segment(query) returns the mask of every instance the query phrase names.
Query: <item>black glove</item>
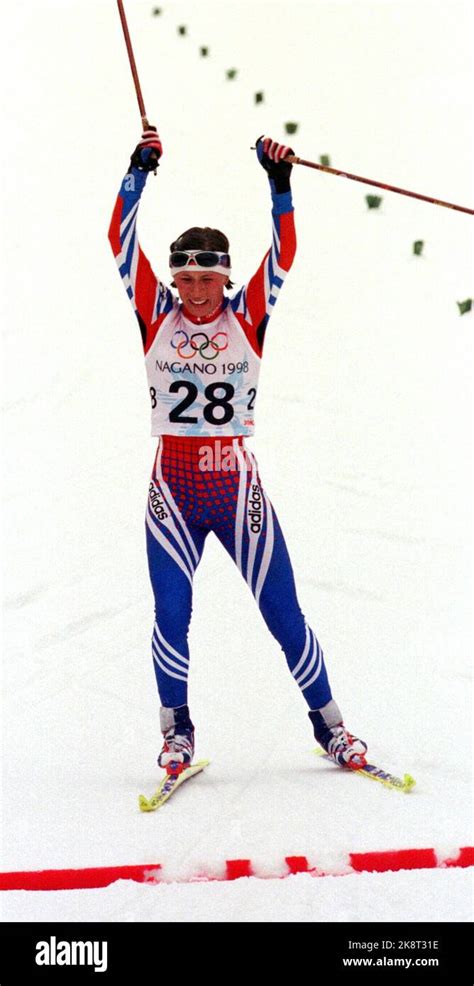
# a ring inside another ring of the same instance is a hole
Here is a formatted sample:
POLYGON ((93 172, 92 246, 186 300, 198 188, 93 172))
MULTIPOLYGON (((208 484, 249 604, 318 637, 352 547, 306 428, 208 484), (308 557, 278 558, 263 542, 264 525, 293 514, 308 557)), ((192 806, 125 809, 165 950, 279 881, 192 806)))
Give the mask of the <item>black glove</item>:
POLYGON ((274 189, 277 193, 289 191, 290 187, 290 176, 292 169, 292 164, 285 161, 285 158, 295 153, 293 149, 284 145, 280 144, 268 137, 260 136, 256 142, 256 149, 259 162, 268 174, 274 189))
POLYGON ((130 165, 142 171, 155 171, 159 165, 158 163, 163 151, 161 141, 157 133, 156 127, 150 125, 142 134, 142 138, 133 153, 130 160, 130 165))

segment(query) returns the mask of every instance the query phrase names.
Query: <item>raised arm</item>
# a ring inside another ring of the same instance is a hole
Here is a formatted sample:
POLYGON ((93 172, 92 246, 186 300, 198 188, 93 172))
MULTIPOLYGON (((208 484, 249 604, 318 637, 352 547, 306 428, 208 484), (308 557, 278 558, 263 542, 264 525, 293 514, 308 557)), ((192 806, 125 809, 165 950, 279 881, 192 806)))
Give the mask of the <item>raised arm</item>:
POLYGON ((160 282, 154 273, 148 260, 139 244, 136 229, 137 216, 140 200, 149 172, 156 169, 162 153, 162 146, 155 128, 151 128, 142 135, 142 139, 132 155, 129 169, 122 182, 112 215, 108 235, 123 283, 139 323, 145 352, 150 348, 160 324, 163 319, 173 306, 173 295, 169 288, 160 282))
POLYGON ((294 153, 292 149, 277 143, 266 137, 260 137, 256 143, 258 160, 267 173, 270 186, 272 202, 272 244, 252 278, 231 300, 232 307, 244 330, 252 346, 259 356, 262 352, 266 328, 287 273, 291 266, 296 252, 296 238, 290 179, 292 165, 284 161, 284 157, 294 153))

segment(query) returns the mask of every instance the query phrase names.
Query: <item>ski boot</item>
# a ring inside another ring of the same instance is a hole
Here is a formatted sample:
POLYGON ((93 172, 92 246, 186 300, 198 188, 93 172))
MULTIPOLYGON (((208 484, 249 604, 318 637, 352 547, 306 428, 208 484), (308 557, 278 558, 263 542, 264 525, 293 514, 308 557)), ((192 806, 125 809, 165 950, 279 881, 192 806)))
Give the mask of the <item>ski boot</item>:
POLYGON ((357 770, 364 766, 367 762, 365 756, 368 747, 363 741, 355 737, 348 732, 342 721, 342 715, 335 701, 331 700, 323 707, 317 710, 311 711, 308 714, 313 726, 315 738, 333 761, 342 767, 347 767, 357 770))
POLYGON ((168 774, 178 774, 191 764, 194 753, 194 726, 190 719, 188 706, 184 705, 176 708, 160 708, 160 726, 165 741, 157 760, 158 766, 164 768, 168 774))

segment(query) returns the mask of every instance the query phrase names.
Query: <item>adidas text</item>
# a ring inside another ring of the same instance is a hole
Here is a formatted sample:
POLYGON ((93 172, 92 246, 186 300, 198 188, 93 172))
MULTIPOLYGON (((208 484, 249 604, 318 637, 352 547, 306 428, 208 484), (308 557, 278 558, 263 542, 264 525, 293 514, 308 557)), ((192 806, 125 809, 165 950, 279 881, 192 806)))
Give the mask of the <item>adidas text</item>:
POLYGON ((259 533, 261 528, 262 516, 262 497, 258 484, 252 484, 252 494, 249 501, 250 503, 250 509, 247 511, 250 519, 250 528, 253 533, 259 533))

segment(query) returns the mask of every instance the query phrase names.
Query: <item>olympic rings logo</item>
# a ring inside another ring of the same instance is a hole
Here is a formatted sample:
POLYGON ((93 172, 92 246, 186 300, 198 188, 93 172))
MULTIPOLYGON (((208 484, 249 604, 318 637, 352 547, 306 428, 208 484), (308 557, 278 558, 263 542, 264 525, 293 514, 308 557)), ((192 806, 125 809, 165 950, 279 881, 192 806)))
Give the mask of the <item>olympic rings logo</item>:
POLYGON ((187 332, 183 330, 176 330, 172 339, 171 344, 181 358, 185 360, 189 360, 197 354, 204 359, 209 361, 216 359, 219 353, 227 349, 228 343, 227 333, 221 331, 214 334, 211 338, 204 332, 197 332, 193 333, 189 336, 187 332), (180 342, 176 337, 183 337, 180 342), (221 339, 221 345, 217 340, 221 339))

